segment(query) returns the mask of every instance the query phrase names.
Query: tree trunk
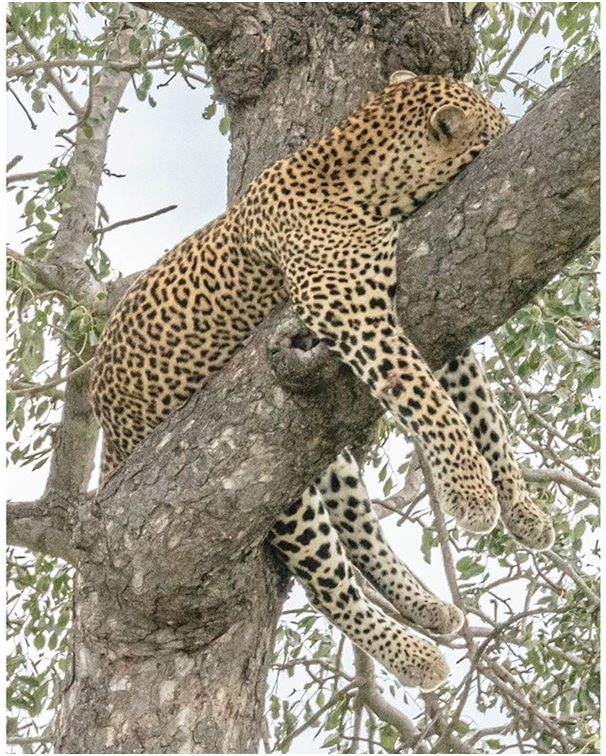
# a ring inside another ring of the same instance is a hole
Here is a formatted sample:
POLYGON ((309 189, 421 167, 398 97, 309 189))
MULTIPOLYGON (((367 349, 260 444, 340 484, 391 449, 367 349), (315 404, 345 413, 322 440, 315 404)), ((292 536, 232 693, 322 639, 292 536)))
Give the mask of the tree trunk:
MULTIPOLYGON (((142 443, 95 499, 81 501, 75 531, 61 536, 62 520, 49 518, 56 552, 76 556, 78 575, 70 671, 62 702, 56 744, 58 753, 250 753, 258 750, 267 677, 277 622, 288 581, 263 544, 276 514, 346 445, 364 437, 380 410, 364 387, 320 346, 303 355, 290 345, 300 326, 282 310, 264 322, 250 342, 207 387, 142 443)), ((186 24, 206 41, 215 88, 230 108, 233 144, 230 165, 230 198, 235 199, 262 167, 325 131, 397 69, 463 74, 473 63, 473 32, 459 4, 339 3, 140 3, 186 24)), ((569 159, 570 183, 583 188, 560 197, 556 227, 566 226, 554 247, 537 240, 527 259, 541 259, 545 270, 526 272, 524 287, 516 287, 516 266, 501 266, 488 283, 501 291, 503 319, 595 233, 597 223, 594 162, 596 105, 587 98, 595 63, 571 94, 564 91, 554 108, 562 131, 572 143, 576 129, 586 129, 569 159), (586 121, 576 128, 578 110, 585 107, 586 121)), ((440 228, 459 211, 452 193, 445 204, 440 197, 428 206, 434 226, 422 212, 406 225, 413 251, 408 291, 437 290, 431 304, 443 337, 450 333, 439 307, 453 301, 447 286, 453 278, 447 264, 414 272, 427 227, 440 228)), ((471 275, 460 274, 460 305, 471 305, 457 318, 461 344, 481 335, 483 302, 473 299, 477 278, 491 270, 489 228, 509 199, 499 195, 475 217, 475 232, 487 240, 475 256, 471 275)), ((406 303, 420 347, 429 351, 434 364, 448 357, 453 344, 431 338, 431 325, 417 317, 424 303, 406 303)), ((514 227, 503 219, 501 242, 506 261, 518 260, 520 245, 530 238, 524 222, 514 227)), ((502 163, 489 157, 473 170, 486 170, 495 182, 503 179, 502 163)), ((469 208, 484 198, 474 198, 474 182, 464 175, 458 185, 469 208)), ((440 238, 428 236, 438 255, 457 254, 459 232, 448 236, 448 250, 438 249, 440 238)), ((544 153, 535 144, 536 182, 543 182, 548 171, 544 153)), ((17 509, 9 511, 9 530, 20 522, 17 509)), ((518 143, 503 140, 503 149, 519 153, 518 143)), ((540 206, 528 223, 541 227, 540 206)), ((538 114, 528 128, 545 127, 538 114)))

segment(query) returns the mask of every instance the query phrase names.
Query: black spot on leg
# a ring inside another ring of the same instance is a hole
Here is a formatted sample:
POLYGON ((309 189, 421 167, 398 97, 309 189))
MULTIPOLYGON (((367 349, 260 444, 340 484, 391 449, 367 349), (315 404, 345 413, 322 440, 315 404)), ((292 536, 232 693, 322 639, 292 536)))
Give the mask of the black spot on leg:
POLYGON ((319 561, 312 557, 307 557, 301 560, 300 565, 306 569, 310 571, 308 572, 314 573, 320 568, 321 564, 319 561))
POLYGON ((317 537, 316 532, 311 528, 306 528, 300 535, 296 537, 296 541, 304 545, 308 545, 311 541, 317 537))
POLYGON ((275 543, 275 546, 281 551, 285 552, 298 553, 301 547, 296 544, 286 541, 282 540, 275 543))

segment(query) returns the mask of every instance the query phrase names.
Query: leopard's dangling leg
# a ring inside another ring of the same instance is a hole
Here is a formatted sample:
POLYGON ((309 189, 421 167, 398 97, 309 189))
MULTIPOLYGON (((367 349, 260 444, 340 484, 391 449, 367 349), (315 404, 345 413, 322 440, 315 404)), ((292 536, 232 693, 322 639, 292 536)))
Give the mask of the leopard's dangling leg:
POLYGON ((270 534, 270 541, 279 552, 287 565, 304 587, 311 602, 324 613, 331 622, 348 636, 350 640, 395 674, 404 686, 419 686, 422 690, 433 690, 445 680, 448 674, 448 667, 441 653, 435 645, 415 636, 367 599, 356 581, 353 570, 316 487, 311 485, 300 498, 280 516, 270 534))
POLYGON ((318 486, 331 522, 337 531, 350 560, 385 598, 406 618, 426 629, 439 634, 450 634, 459 629, 463 622, 463 615, 458 608, 439 599, 420 584, 386 542, 377 516, 372 506, 357 463, 348 451, 343 451, 319 479, 318 486))
MULTIPOLYGON (((432 472, 438 498, 443 510, 454 517, 463 529, 476 533, 490 532, 498 520, 499 506, 488 463, 479 452, 468 424, 419 353, 398 324, 386 280, 382 280, 379 264, 367 263, 372 269, 379 268, 379 273, 368 274, 364 268, 348 270, 307 261, 307 279, 301 280, 296 274, 306 250, 301 250, 296 266, 289 260, 285 266, 290 298, 297 313, 314 333, 339 355, 370 388, 373 393, 420 443, 432 472)), ((372 258, 372 245, 366 254, 359 246, 350 250, 350 259, 372 258)))
POLYGON ((551 547, 555 538, 554 528, 548 515, 542 511, 529 495, 519 467, 515 459, 508 432, 497 400, 476 357, 470 349, 461 356, 449 362, 438 374, 442 386, 450 395, 470 426, 477 446, 490 465, 493 483, 496 488, 500 504, 502 521, 513 536, 524 545, 535 550, 545 550, 551 547))

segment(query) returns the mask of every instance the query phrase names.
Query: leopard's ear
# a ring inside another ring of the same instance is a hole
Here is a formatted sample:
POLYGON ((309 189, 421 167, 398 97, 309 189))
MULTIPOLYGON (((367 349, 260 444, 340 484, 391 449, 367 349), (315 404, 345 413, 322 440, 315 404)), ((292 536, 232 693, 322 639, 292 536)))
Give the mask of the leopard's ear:
POLYGON ((467 112, 457 105, 448 104, 437 108, 430 118, 428 128, 432 137, 438 141, 450 141, 462 137, 469 133, 473 129, 474 118, 472 114, 467 112))
POLYGON ((392 73, 389 80, 390 85, 402 83, 410 79, 416 78, 416 74, 410 71, 406 70, 400 70, 392 73))

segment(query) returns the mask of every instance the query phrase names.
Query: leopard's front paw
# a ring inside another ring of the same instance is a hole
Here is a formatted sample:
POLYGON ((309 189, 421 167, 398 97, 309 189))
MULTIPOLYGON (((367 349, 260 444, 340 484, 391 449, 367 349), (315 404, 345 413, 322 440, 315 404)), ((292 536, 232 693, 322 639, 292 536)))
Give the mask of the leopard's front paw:
POLYGON ((464 620, 464 615, 456 606, 437 600, 432 600, 422 605, 415 611, 413 619, 418 625, 438 635, 449 635, 459 630, 463 624, 464 620))
POLYGON ((496 491, 488 481, 481 481, 472 486, 464 486, 443 490, 439 497, 443 511, 453 516, 460 527, 469 532, 478 534, 490 532, 496 524, 500 513, 500 509, 496 491))
POLYGON ((394 671, 402 684, 408 687, 418 687, 423 691, 436 690, 449 676, 449 667, 444 657, 437 647, 430 643, 416 638, 415 646, 412 653, 407 654, 394 671))
POLYGON ((549 515, 542 511, 525 490, 518 492, 513 504, 503 505, 501 517, 505 526, 515 539, 528 548, 538 551, 543 551, 551 548, 555 539, 555 531, 549 515))

